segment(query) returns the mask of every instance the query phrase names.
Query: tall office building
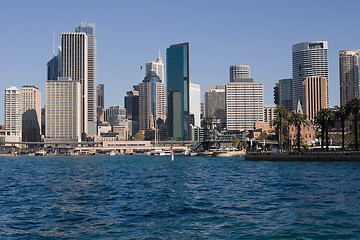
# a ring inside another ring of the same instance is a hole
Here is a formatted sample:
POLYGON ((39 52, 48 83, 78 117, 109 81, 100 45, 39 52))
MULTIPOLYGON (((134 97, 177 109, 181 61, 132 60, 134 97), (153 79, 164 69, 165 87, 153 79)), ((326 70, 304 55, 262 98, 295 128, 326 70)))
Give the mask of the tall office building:
POLYGON ((360 50, 346 50, 344 51, 340 51, 339 54, 340 79, 340 105, 343 106, 350 100, 354 98, 359 98, 359 83, 360 85, 359 76, 359 64, 360 50))
POLYGON ((165 122, 166 118, 166 108, 165 87, 165 83, 163 83, 159 77, 154 71, 150 71, 139 85, 139 120, 140 130, 150 130, 157 126, 159 120, 165 122))
POLYGON ((200 122, 201 118, 200 116, 201 112, 201 108, 200 104, 201 100, 201 95, 200 86, 199 84, 195 84, 190 82, 189 87, 189 93, 190 97, 189 101, 190 105, 189 107, 190 113, 190 122, 193 126, 200 127, 201 127, 201 123, 200 122), (193 118, 193 122, 192 120, 193 118))
POLYGON ((276 109, 278 109, 278 105, 274 104, 264 104, 264 122, 270 123, 269 124, 270 129, 271 128, 273 127, 273 123, 275 119, 277 116, 276 112, 275 114, 276 109))
POLYGON ((164 65, 161 57, 160 56, 160 50, 159 53, 159 57, 158 57, 156 62, 154 62, 146 63, 146 75, 147 75, 152 71, 154 71, 159 77, 162 82, 164 82, 164 65))
POLYGON ((88 133, 88 38, 86 33, 62 33, 61 37, 62 51, 62 77, 67 77, 74 81, 78 81, 81 85, 81 115, 80 113, 81 121, 81 128, 82 140, 85 141, 88 133))
POLYGON ((22 140, 22 123, 21 102, 21 98, 20 91, 18 88, 14 87, 9 87, 11 88, 5 89, 5 99, 4 97, 5 103, 5 114, 4 118, 5 122, 5 142, 21 142, 22 140))
POLYGON ((169 46, 171 47, 167 48, 166 58, 167 66, 166 74, 167 72, 167 102, 168 100, 167 109, 167 130, 168 138, 174 140, 186 140, 190 139, 189 122, 189 42, 169 46))
POLYGON ((45 122, 46 133, 45 134, 45 142, 80 142, 81 140, 81 90, 82 87, 79 81, 73 81, 69 78, 58 78, 58 80, 50 80, 46 81, 45 122))
POLYGON ((87 48, 88 56, 88 65, 87 63, 88 71, 88 89, 87 93, 88 101, 88 134, 95 135, 97 131, 97 100, 96 96, 97 72, 97 48, 96 33, 96 29, 95 24, 85 23, 84 22, 75 25, 75 32, 80 33, 86 33, 88 40, 88 50, 87 48))
MULTIPOLYGON (((250 72, 250 68, 251 67, 247 66, 247 73, 239 76, 240 77, 231 77, 229 82, 226 86, 226 110, 227 130, 236 130, 240 131, 247 130, 253 130, 255 121, 264 121, 263 89, 263 85, 260 83, 254 82, 252 78, 249 78, 250 72)), ((231 66, 230 71, 231 73, 231 66)))
POLYGON ((126 109, 121 106, 112 106, 108 108, 104 111, 104 119, 107 123, 109 119, 109 116, 124 116, 126 119, 126 109))
POLYGON ((304 42, 296 44, 292 46, 292 54, 293 76, 292 86, 293 92, 293 109, 294 111, 297 107, 298 102, 299 100, 304 110, 305 105, 304 98, 304 88, 302 84, 306 77, 312 77, 317 76, 326 78, 328 82, 328 41, 314 41, 312 42, 304 42))
POLYGON ((304 81, 303 80, 304 91, 305 114, 308 120, 315 120, 316 115, 318 111, 324 108, 328 108, 328 94, 327 90, 328 88, 327 83, 327 79, 323 77, 306 77, 304 81))
POLYGON ((58 53, 55 57, 55 54, 52 59, 47 63, 47 80, 56 80, 57 78, 61 76, 61 48, 59 45, 58 49, 58 53))
POLYGON ((41 94, 39 89, 34 86, 26 85, 21 87, 20 91, 21 103, 22 125, 22 142, 41 142, 41 94))
POLYGON ((97 121, 100 121, 101 116, 103 115, 104 107, 104 84, 99 84, 96 89, 97 97, 97 121))
POLYGON ((287 110, 291 111, 293 106, 292 105, 293 98, 292 95, 292 79, 280 79, 274 88, 274 103, 280 106, 284 106, 287 110))
POLYGON ((206 118, 211 118, 218 119, 221 128, 225 128, 226 126, 226 103, 225 105, 226 99, 225 90, 225 86, 221 85, 217 85, 219 86, 209 87, 208 89, 205 93, 204 95, 205 115, 206 118))
POLYGON ((132 131, 131 135, 134 136, 139 130, 139 87, 138 85, 134 85, 132 91, 127 91, 127 95, 124 98, 124 104, 126 111, 126 118, 132 122, 132 131))
POLYGON ((250 67, 247 65, 234 65, 230 67, 230 82, 232 82, 236 79, 249 79, 250 77, 250 67))

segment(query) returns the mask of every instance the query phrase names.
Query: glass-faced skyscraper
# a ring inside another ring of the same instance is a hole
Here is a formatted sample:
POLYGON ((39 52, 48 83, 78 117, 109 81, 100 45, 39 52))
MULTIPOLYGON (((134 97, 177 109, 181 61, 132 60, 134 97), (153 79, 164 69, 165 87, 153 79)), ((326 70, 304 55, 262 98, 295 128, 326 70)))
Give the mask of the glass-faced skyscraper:
POLYGON ((167 130, 168 138, 172 140, 189 140, 189 42, 173 45, 171 45, 167 50, 166 54, 167 70, 166 69, 167 76, 167 102, 168 100, 167 109, 167 130))
POLYGON ((304 87, 302 84, 306 77, 324 77, 328 80, 328 41, 314 41, 312 42, 304 42, 296 44, 292 46, 292 53, 293 75, 292 87, 293 91, 293 101, 292 105, 294 111, 297 107, 298 102, 299 100, 304 110, 305 105, 304 98, 304 87))
POLYGON ((75 25, 75 32, 82 32, 87 34, 88 40, 88 94, 87 92, 88 98, 88 134, 92 135, 96 134, 97 111, 96 96, 96 84, 97 80, 96 75, 97 66, 96 62, 97 58, 97 52, 96 31, 95 24, 91 24, 83 22, 75 25))
POLYGON ((358 98, 360 96, 359 93, 360 78, 359 75, 359 64, 360 50, 346 50, 344 51, 340 51, 339 54, 340 79, 340 105, 343 106, 350 100, 354 98, 358 98))

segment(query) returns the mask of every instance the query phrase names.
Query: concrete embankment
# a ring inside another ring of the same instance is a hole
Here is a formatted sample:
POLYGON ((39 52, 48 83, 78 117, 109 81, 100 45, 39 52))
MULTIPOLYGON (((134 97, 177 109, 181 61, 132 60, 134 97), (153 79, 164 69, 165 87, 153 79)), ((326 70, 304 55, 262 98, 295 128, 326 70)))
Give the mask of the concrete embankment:
POLYGON ((245 160, 252 161, 334 161, 360 161, 360 153, 353 153, 347 152, 343 153, 325 152, 319 153, 247 153, 245 156, 245 160))

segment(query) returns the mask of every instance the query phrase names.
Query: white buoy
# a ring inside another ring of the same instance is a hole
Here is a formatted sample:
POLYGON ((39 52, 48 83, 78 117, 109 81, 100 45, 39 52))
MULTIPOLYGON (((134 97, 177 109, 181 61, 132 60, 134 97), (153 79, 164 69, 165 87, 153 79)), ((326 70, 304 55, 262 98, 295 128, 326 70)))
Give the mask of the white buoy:
POLYGON ((171 146, 171 161, 174 161, 174 157, 173 148, 171 146))

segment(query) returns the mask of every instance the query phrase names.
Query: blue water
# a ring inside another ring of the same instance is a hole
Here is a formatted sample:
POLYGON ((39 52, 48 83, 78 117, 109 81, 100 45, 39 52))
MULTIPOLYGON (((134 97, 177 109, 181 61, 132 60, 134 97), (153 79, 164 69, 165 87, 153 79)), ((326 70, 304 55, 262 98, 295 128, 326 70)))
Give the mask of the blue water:
POLYGON ((312 162, 248 162, 240 158, 209 158, 176 156, 174 162, 170 162, 170 157, 126 156, 93 156, 89 157, 26 157, 0 158, 0 239, 69 239, 225 239, 360 239, 360 163, 312 162))

